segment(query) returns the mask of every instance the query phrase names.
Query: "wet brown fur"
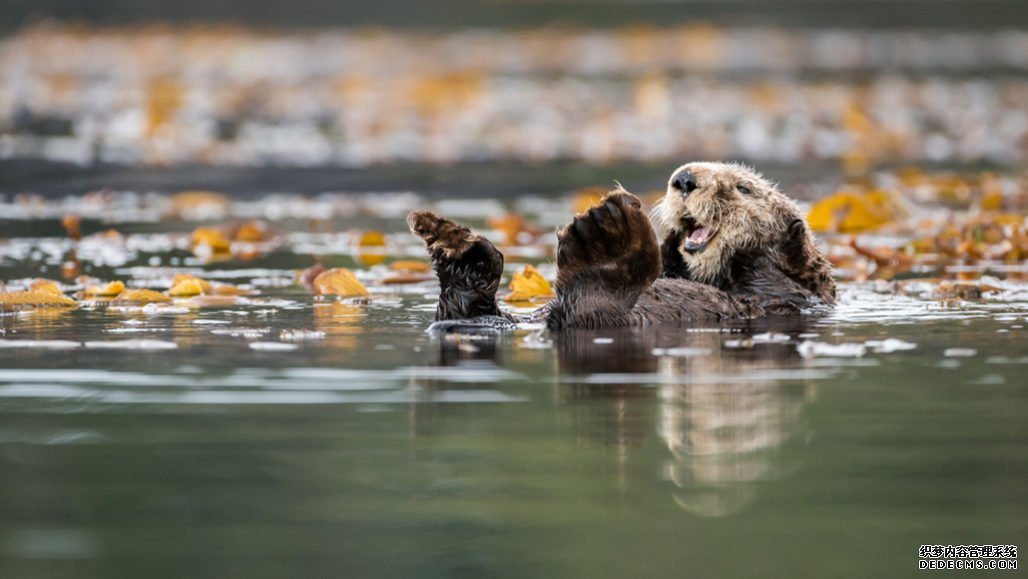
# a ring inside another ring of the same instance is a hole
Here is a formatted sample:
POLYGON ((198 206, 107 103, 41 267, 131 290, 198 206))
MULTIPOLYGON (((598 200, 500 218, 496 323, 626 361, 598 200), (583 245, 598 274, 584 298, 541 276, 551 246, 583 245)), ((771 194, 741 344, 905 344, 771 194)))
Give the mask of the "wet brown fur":
POLYGON ((510 317, 499 309, 496 298, 504 263, 503 255, 488 240, 453 222, 426 211, 414 211, 406 219, 411 230, 425 241, 433 266, 440 283, 441 291, 437 307, 436 320, 466 319, 491 315, 505 317, 510 317))
MULTIPOLYGON (((739 319, 798 313, 804 306, 835 303, 835 287, 828 260, 823 256, 796 205, 760 175, 738 164, 692 163, 673 172, 667 193, 653 213, 661 231, 660 240, 636 197, 620 188, 613 191, 558 232, 556 299, 537 313, 552 328, 574 327, 593 328, 739 319), (684 246, 690 224, 698 221, 719 231, 701 252, 688 252, 684 246), (675 176, 684 170, 694 174, 697 187, 686 195, 674 187, 675 176)), ((479 316, 509 316, 499 309, 495 297, 503 267, 503 256, 488 240, 428 211, 415 211, 407 219, 412 231, 425 241, 442 287, 436 320, 464 319, 479 316)))

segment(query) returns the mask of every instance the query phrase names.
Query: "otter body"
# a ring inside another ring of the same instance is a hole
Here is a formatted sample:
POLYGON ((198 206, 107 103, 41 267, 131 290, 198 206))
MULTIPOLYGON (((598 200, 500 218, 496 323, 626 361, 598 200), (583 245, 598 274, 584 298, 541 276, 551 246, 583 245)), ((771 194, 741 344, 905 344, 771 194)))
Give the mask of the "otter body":
MULTIPOLYGON (((666 194, 654 210, 653 223, 642 210, 638 198, 621 189, 613 191, 558 232, 556 298, 529 318, 546 322, 550 328, 595 328, 746 319, 799 313, 804 307, 835 304, 835 285, 828 260, 822 254, 795 203, 759 174, 738 164, 693 163, 678 168, 670 178, 666 194)), ((412 231, 425 241, 441 286, 437 321, 483 318, 514 321, 514 316, 499 309, 496 297, 503 265, 503 255, 485 238, 431 212, 415 211, 407 219, 412 231)))

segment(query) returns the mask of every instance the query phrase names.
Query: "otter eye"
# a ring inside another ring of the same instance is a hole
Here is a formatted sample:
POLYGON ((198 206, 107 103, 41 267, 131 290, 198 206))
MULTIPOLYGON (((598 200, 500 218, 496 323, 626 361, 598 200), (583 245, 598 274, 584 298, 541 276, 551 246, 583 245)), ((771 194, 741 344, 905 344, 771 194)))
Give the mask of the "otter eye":
POLYGON ((747 187, 743 185, 737 185, 737 190, 741 193, 747 195, 752 195, 752 190, 747 187))

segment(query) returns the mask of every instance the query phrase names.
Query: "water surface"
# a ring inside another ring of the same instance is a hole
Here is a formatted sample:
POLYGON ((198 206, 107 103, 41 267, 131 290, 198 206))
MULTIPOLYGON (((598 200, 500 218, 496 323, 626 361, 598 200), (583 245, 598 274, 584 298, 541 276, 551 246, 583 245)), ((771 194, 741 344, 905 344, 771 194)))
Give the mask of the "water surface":
MULTIPOLYGON (((290 233, 287 245, 250 263, 202 263, 159 236, 175 224, 121 226, 131 239, 124 253, 89 258, 90 274, 158 287, 178 270, 251 287, 253 294, 230 304, 123 308, 95 305, 68 311, 0 314, 0 575, 6 578, 143 576, 150 577, 820 577, 914 576, 921 544, 1017 544, 1028 531, 1028 399, 1025 288, 1011 281, 1002 295, 978 301, 939 301, 876 293, 874 284, 843 284, 840 308, 829 314, 727 326, 551 333, 528 327, 493 338, 433 338, 424 331, 434 316, 434 285, 376 287, 368 304, 316 299, 292 282, 293 271, 346 246, 340 233, 290 233)), ((54 272, 65 243, 55 222, 7 223, 0 277, 9 280, 54 272)))

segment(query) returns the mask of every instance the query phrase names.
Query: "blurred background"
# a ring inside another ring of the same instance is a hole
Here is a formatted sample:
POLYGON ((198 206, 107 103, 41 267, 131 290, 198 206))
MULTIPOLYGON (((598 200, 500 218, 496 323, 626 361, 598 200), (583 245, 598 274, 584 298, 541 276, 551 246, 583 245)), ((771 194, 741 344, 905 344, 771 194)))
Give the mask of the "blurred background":
POLYGON ((242 193, 264 190, 410 189, 457 194, 551 193, 618 178, 630 188, 659 188, 673 166, 691 159, 737 159, 752 162, 793 186, 813 176, 861 175, 872 169, 923 166, 1008 169, 1022 166, 1028 147, 1028 13, 1018 1, 738 0, 568 1, 482 0, 365 2, 312 0, 256 5, 239 0, 167 2, 8 0, 0 18, 0 189, 8 192, 73 193, 104 187, 173 191, 189 185, 242 193))
POLYGON ((622 26, 627 23, 674 24, 691 21, 705 21, 725 25, 787 25, 836 27, 840 26, 948 28, 958 30, 970 26, 999 27, 1022 26, 1028 22, 1022 3, 1012 0, 594 0, 393 0, 379 4, 351 0, 299 0, 288 3, 266 3, 259 5, 243 0, 199 0, 134 2, 127 0, 7 0, 2 22, 12 29, 35 17, 52 17, 115 24, 134 24, 157 20, 181 22, 202 21, 240 22, 260 26, 318 27, 343 25, 451 28, 455 26, 522 27, 563 22, 594 26, 622 26))
POLYGON ((1028 383, 1024 381, 1028 286, 1028 16, 1025 0, 435 0, 254 2, 241 0, 0 0, 0 579, 235 577, 418 577, 683 577, 895 577, 915 574, 919 545, 1015 544, 1028 519, 1028 383), (840 280, 839 306, 830 314, 722 325, 552 333, 530 325, 501 336, 435 339, 425 332, 436 312, 437 280, 403 216, 424 207, 459 220, 494 241, 506 257, 501 300, 526 315, 554 296, 556 228, 594 204, 617 179, 652 208, 674 167, 695 159, 749 161, 800 201, 840 280))

